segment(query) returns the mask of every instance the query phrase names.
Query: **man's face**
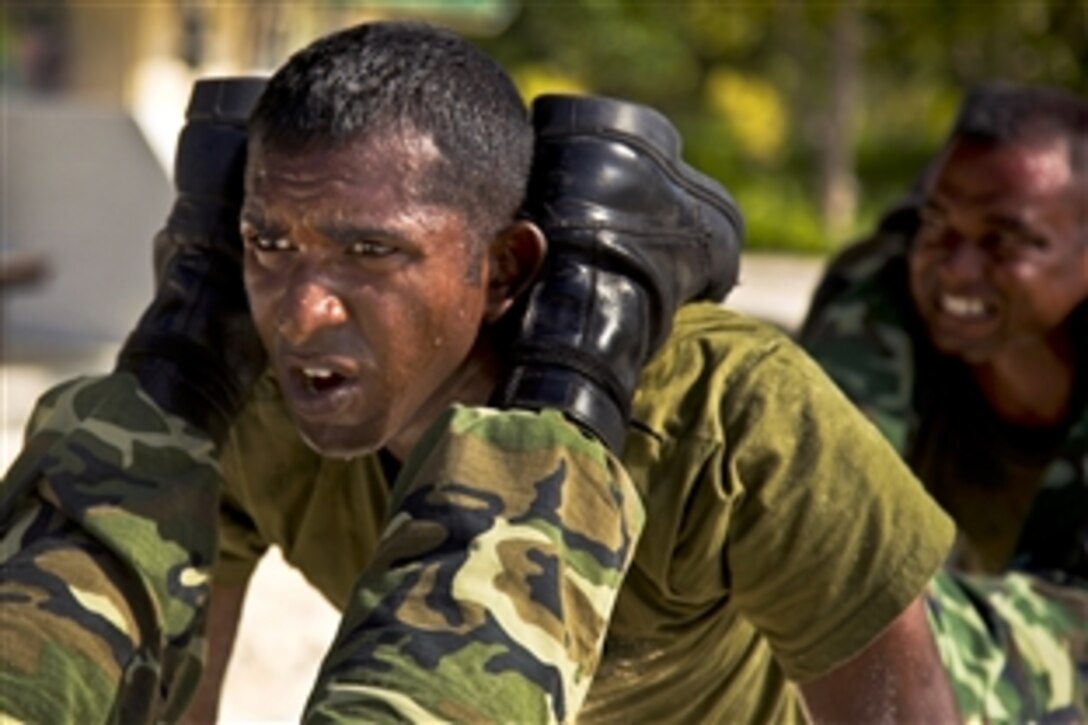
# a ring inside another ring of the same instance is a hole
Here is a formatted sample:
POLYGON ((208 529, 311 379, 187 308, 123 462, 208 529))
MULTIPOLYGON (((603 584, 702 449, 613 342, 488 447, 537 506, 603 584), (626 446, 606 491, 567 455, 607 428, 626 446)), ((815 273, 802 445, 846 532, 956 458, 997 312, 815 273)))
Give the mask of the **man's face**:
POLYGON ((1061 138, 1002 146, 985 145, 963 140, 954 143, 931 186, 922 214, 922 226, 914 241, 910 257, 910 284, 916 307, 927 326, 932 342, 939 350, 976 364, 992 361, 996 355, 1023 345, 1048 344, 1072 310, 1088 297, 1088 245, 1084 217, 1084 185, 1070 170, 1068 146, 1061 138))
POLYGON ((324 454, 343 457, 371 451, 421 428, 458 396, 487 305, 488 260, 484 259, 477 275, 471 275, 471 236, 464 213, 425 200, 419 189, 437 153, 425 136, 388 133, 339 148, 286 153, 255 143, 251 145, 242 225, 245 242, 245 281, 254 319, 298 430, 311 446, 324 454))

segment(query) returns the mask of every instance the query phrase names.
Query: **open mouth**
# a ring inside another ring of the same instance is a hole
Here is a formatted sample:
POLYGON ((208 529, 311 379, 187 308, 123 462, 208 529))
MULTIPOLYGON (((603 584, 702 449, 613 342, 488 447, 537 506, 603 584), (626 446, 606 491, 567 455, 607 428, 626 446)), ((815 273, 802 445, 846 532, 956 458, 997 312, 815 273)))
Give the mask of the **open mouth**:
POLYGON ((338 414, 350 407, 359 392, 359 379, 352 368, 345 364, 337 364, 333 361, 305 361, 297 359, 281 368, 281 383, 289 404, 295 412, 310 418, 314 417, 321 418, 338 414))
POLYGON ((322 393, 334 390, 347 382, 347 377, 331 369, 318 367, 305 367, 295 371, 304 387, 313 393, 322 393))

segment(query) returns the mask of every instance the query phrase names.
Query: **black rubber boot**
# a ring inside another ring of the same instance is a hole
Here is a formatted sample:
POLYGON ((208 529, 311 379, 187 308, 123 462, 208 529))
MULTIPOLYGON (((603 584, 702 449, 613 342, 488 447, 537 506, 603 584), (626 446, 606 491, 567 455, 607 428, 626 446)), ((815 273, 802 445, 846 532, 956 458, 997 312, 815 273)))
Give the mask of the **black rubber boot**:
POLYGON ((156 295, 121 349, 115 369, 134 373, 150 396, 166 410, 180 416, 209 435, 219 445, 267 360, 251 319, 242 277, 242 244, 239 231, 239 217, 243 198, 247 119, 266 83, 261 78, 225 78, 198 81, 194 86, 175 156, 176 200, 165 226, 155 238, 156 295))
POLYGON ((681 142, 677 131, 664 116, 647 106, 606 98, 551 95, 538 98, 532 107, 536 141, 532 171, 523 214, 542 228, 550 245, 545 267, 520 314, 510 364, 492 400, 502 407, 557 408, 596 434, 614 451, 621 450, 630 401, 642 367, 665 339, 678 306, 692 300, 722 300, 736 283, 743 229, 741 212, 721 185, 691 168, 680 159, 681 142))

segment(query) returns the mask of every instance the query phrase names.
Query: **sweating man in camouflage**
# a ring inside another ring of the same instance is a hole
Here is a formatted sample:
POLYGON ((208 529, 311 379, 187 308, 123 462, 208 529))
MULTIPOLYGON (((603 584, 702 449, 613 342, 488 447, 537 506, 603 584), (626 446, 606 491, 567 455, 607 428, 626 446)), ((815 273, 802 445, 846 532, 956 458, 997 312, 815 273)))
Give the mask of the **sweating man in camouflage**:
POLYGON ((948 722, 957 715, 919 596, 950 547, 954 528, 889 447, 799 350, 775 330, 703 301, 722 297, 734 281, 740 221, 725 192, 678 161, 679 141, 667 120, 642 107, 599 99, 544 98, 535 103, 532 124, 507 76, 469 44, 427 26, 375 23, 328 36, 295 55, 270 81, 250 122, 245 200, 241 206, 245 296, 228 221, 239 207, 229 171, 241 143, 227 128, 213 139, 183 134, 178 167, 183 194, 167 226, 166 261, 157 297, 124 347, 114 375, 64 385, 44 398, 3 492, 5 638, 2 708, 27 720, 174 718, 192 693, 211 560, 208 693, 216 694, 250 572, 272 544, 346 614, 308 707, 312 719, 727 721, 823 720, 948 722), (186 156, 206 156, 209 142, 220 165, 185 178, 186 156))
POLYGON ((949 593, 966 586, 975 600, 996 599, 1037 632, 1035 651, 1008 658, 1008 666, 1041 669, 1071 646, 1085 678, 1088 674, 1088 100, 1060 90, 995 84, 978 88, 966 98, 948 143, 906 202, 885 217, 874 237, 846 250, 829 266, 801 331, 802 344, 887 437, 956 522, 961 533, 950 564, 955 570, 984 574, 1029 572, 986 581, 969 577, 939 582, 949 593))

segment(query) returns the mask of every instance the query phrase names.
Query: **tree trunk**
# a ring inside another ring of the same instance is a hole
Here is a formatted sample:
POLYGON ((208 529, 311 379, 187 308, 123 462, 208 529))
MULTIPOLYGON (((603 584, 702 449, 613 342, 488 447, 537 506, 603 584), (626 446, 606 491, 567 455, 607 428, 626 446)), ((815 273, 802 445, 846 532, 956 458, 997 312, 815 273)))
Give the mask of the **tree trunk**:
POLYGON ((842 241, 841 237, 848 233, 853 222, 857 204, 857 186, 853 163, 853 119, 858 94, 860 69, 858 63, 860 44, 860 33, 857 8, 852 0, 843 0, 838 6, 833 22, 833 46, 831 55, 830 88, 822 142, 821 167, 821 212, 825 230, 835 244, 842 241))

